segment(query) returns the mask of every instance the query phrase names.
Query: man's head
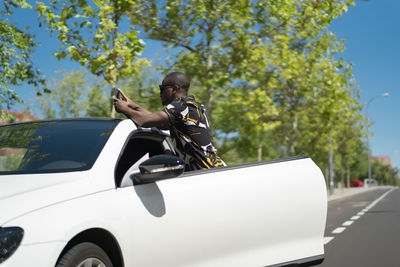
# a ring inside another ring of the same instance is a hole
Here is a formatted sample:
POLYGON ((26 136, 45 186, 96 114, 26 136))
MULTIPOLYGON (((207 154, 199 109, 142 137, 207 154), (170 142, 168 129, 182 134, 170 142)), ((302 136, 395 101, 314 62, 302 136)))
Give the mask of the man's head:
POLYGON ((162 82, 160 86, 160 95, 163 106, 164 105, 170 104, 172 101, 178 97, 185 96, 187 95, 188 90, 190 86, 190 82, 188 77, 184 74, 179 72, 173 72, 167 75, 166 75, 162 82))

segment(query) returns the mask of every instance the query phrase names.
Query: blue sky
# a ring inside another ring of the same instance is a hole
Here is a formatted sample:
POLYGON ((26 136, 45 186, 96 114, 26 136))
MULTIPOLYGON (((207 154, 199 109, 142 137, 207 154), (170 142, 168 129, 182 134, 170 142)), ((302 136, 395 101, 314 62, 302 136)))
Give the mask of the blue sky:
MULTIPOLYGON (((356 0, 356 6, 350 8, 346 14, 338 19, 331 25, 330 30, 336 34, 338 38, 346 40, 345 44, 346 48, 342 56, 349 62, 353 63, 353 71, 357 84, 361 91, 362 102, 366 103, 372 98, 387 92, 391 95, 387 98, 379 97, 371 102, 368 109, 369 116, 375 123, 369 130, 375 135, 370 139, 371 143, 372 155, 386 155, 390 157, 394 166, 400 168, 400 140, 397 136, 400 130, 400 126, 396 118, 400 113, 400 87, 400 54, 399 50, 400 32, 400 25, 398 21, 400 6, 400 0, 374 0, 366 1, 356 0)), ((50 54, 58 48, 58 41, 42 28, 37 27, 36 14, 31 10, 21 10, 14 15, 13 20, 18 22, 19 27, 30 26, 30 32, 35 35, 35 40, 40 44, 33 55, 33 61, 49 80, 57 69, 64 69, 68 70, 81 68, 78 64, 67 60, 59 61, 50 54)), ((157 42, 147 41, 147 48, 142 55, 150 59, 163 54, 161 44, 157 42)), ((17 91, 24 100, 33 99, 36 94, 31 87, 24 87, 17 91)), ((15 109, 23 109, 19 104, 15 109)))
POLYGON ((397 119, 400 114, 400 53, 399 49, 400 33, 400 26, 398 18, 400 10, 400 0, 371 0, 367 2, 356 0, 356 6, 351 8, 344 16, 336 20, 330 28, 340 38, 345 39, 346 50, 343 54, 346 60, 353 63, 353 71, 357 84, 361 91, 362 101, 365 103, 375 96, 380 95, 386 92, 390 94, 388 98, 379 97, 371 101, 368 110, 368 115, 375 123, 369 130, 375 135, 370 139, 372 155, 386 155, 391 157, 393 165, 400 168, 400 139, 398 135, 400 131, 400 125, 397 119))

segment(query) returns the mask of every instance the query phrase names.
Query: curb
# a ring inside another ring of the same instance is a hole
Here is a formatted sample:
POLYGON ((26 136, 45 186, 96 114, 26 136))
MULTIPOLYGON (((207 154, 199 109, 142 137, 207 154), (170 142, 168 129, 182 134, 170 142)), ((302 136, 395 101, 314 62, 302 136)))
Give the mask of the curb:
POLYGON ((344 198, 348 197, 367 192, 378 189, 390 189, 395 187, 393 186, 374 186, 376 187, 362 188, 364 187, 358 188, 349 188, 335 189, 333 194, 331 195, 329 195, 329 190, 328 193, 328 202, 335 200, 344 198))

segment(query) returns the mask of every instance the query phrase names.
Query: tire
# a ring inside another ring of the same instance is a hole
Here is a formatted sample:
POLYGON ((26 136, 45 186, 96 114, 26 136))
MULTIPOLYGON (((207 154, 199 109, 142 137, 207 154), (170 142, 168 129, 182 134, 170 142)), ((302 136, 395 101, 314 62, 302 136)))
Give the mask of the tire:
POLYGON ((98 246, 92 243, 86 242, 85 243, 81 243, 74 246, 65 253, 57 263, 56 267, 85 267, 89 266, 96 267, 114 267, 108 255, 98 246))

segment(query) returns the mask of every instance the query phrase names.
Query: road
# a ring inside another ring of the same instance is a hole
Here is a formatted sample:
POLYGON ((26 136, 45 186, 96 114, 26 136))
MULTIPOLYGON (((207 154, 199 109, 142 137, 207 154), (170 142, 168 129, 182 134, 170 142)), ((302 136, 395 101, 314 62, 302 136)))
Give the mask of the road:
POLYGON ((380 188, 375 190, 370 191, 349 197, 330 201, 328 205, 328 213, 325 234, 325 259, 323 263, 317 266, 324 267, 400 267, 400 188, 380 188))

